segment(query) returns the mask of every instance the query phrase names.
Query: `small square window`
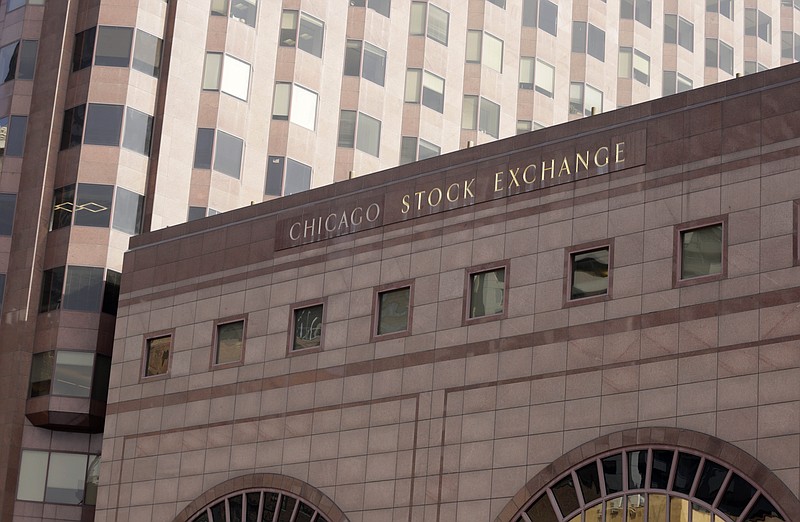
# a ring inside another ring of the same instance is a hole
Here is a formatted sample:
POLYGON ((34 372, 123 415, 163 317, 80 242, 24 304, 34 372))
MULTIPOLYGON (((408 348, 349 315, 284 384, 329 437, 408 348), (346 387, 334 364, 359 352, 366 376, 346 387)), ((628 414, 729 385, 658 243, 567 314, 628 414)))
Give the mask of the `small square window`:
POLYGON ((723 223, 718 223, 709 226, 680 230, 680 280, 684 280, 719 275, 723 273, 723 223))
POLYGON ((469 289, 468 318, 472 319, 504 314, 505 309, 506 267, 502 267, 489 270, 469 273, 469 289))
POLYGON ((144 365, 144 377, 149 377, 162 375, 166 375, 169 369, 169 363, 172 341, 172 335, 166 335, 163 336, 146 339, 146 349, 144 365))
POLYGON ((402 287, 377 293, 377 310, 376 327, 375 332, 377 336, 381 336, 400 333, 406 333, 409 329, 409 322, 411 287, 402 287))
POLYGON ((235 321, 217 324, 216 331, 215 349, 214 364, 219 365, 241 362, 243 358, 244 342, 244 319, 235 321))
POLYGON ((570 253, 570 287, 569 300, 576 300, 607 295, 609 290, 609 247, 605 247, 597 249, 570 253))
POLYGON ((321 346, 323 328, 324 312, 324 305, 321 303, 315 305, 294 309, 293 314, 292 336, 291 349, 293 351, 319 347, 321 346))

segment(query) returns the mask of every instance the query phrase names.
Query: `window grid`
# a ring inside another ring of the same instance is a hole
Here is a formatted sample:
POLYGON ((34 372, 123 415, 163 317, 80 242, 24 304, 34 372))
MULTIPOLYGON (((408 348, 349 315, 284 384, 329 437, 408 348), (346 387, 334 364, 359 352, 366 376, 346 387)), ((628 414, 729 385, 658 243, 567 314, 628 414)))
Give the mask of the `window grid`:
POLYGON ((280 490, 264 489, 255 489, 239 491, 216 500, 196 513, 189 522, 225 522, 229 520, 272 520, 276 519, 282 522, 297 522, 313 520, 315 522, 329 522, 317 508, 300 498, 280 490))

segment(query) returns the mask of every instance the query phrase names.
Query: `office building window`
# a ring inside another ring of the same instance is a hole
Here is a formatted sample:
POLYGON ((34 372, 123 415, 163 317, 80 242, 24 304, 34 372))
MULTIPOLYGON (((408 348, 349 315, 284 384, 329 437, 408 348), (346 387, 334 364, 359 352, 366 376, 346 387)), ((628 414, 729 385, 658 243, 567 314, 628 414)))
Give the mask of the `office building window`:
POLYGON ((419 103, 436 111, 442 113, 444 106, 444 96, 445 80, 440 77, 422 69, 407 69, 404 101, 411 103, 419 103))
POLYGON ((727 44, 714 38, 706 38, 705 59, 705 67, 716 67, 732 75, 733 73, 733 59, 734 55, 733 48, 727 44))
POLYGON ((281 17, 280 40, 280 46, 295 47, 320 58, 322 54, 324 35, 324 26, 323 22, 302 12, 294 11, 284 10, 281 17))
POLYGON ((533 122, 530 120, 517 120, 516 129, 516 133, 517 135, 526 133, 531 131, 533 122))
POLYGON ((469 294, 468 317, 472 319, 482 317, 503 314, 505 305, 505 267, 490 270, 471 273, 469 275, 469 294))
POLYGON ((707 226, 679 230, 680 263, 679 274, 679 279, 684 280, 719 275, 723 273, 723 246, 724 236, 723 222, 707 226))
POLYGON ((11 236, 13 227, 16 199, 16 194, 4 194, 0 193, 0 236, 11 236))
POLYGON ((666 96, 680 92, 684 92, 693 88, 693 83, 691 79, 675 71, 664 71, 663 76, 662 95, 666 96))
POLYGON ((593 112, 600 113, 603 111, 603 92, 587 84, 579 82, 572 82, 570 85, 570 97, 569 114, 579 114, 585 116, 590 116, 593 112))
POLYGON ((390 0, 350 0, 350 7, 367 7, 382 15, 386 17, 390 17, 390 10, 391 4, 390 0))
POLYGON ((466 95, 465 94, 462 107, 462 128, 470 130, 479 130, 495 138, 499 137, 499 128, 500 106, 482 97, 466 95))
POLYGON ((575 300, 598 296, 608 295, 609 286, 609 277, 610 251, 609 246, 590 250, 571 252, 569 256, 569 264, 570 268, 569 281, 570 290, 569 295, 569 300, 575 300))
POLYGON ((311 166, 305 165, 290 158, 286 158, 277 156, 268 156, 267 173, 265 191, 265 195, 279 196, 288 195, 308 190, 311 186, 312 170, 311 166))
POLYGON ((134 235, 141 233, 145 199, 144 196, 118 186, 116 193, 116 199, 114 207, 113 223, 112 228, 128 234, 134 235))
POLYGON ((216 327, 215 349, 214 364, 221 364, 238 363, 243 360, 244 344, 245 321, 243 319, 229 322, 219 323, 216 327))
POLYGON ((618 70, 619 77, 626 78, 633 78, 637 81, 645 85, 649 85, 650 81, 650 57, 637 49, 633 49, 628 47, 620 47, 619 52, 618 70))
POLYGON ((753 61, 744 61, 744 74, 746 75, 764 71, 768 68, 760 63, 753 61))
POLYGON ((212 215, 206 207, 193 206, 189 206, 187 214, 187 221, 192 221, 206 217, 209 215, 212 215))
POLYGON ((519 76, 519 88, 531 90, 534 88, 534 84, 535 58, 531 57, 526 57, 520 57, 519 76))
POLYGON ((25 5, 37 5, 41 6, 45 4, 45 0, 7 0, 7 11, 9 12, 19 8, 25 5))
POLYGON ((208 52, 206 56, 203 83, 203 90, 219 90, 244 101, 248 99, 250 75, 250 65, 227 54, 208 52))
POLYGON ((537 58, 536 61, 535 78, 534 89, 538 92, 552 98, 554 94, 554 88, 555 68, 551 65, 537 58))
POLYGON ((377 157, 379 157, 381 121, 360 112, 343 110, 340 113, 339 128, 337 146, 347 148, 355 148, 377 157))
POLYGON ((682 17, 675 15, 666 14, 664 18, 664 43, 677 44, 692 52, 694 45, 694 31, 693 24, 682 17))
POLYGON ((104 270, 102 268, 79 266, 68 266, 63 301, 63 308, 71 310, 94 312, 100 312, 103 287, 103 274, 104 270))
POLYGON ((781 0, 781 5, 783 6, 790 7, 794 6, 794 8, 800 10, 800 0, 781 0))
POLYGON ((74 45, 72 63, 72 70, 77 71, 90 66, 91 67, 97 28, 93 27, 76 34, 74 45))
POLYGON ((275 86, 273 101, 273 119, 280 120, 287 120, 310 130, 315 130, 318 102, 318 94, 296 84, 278 82, 275 86))
POLYGON ((432 4, 424 2, 412 2, 411 6, 410 21, 410 35, 427 35, 428 38, 447 46, 448 42, 449 20, 449 13, 438 7, 432 4))
POLYGON ((210 169, 212 164, 213 149, 214 141, 214 129, 208 128, 198 128, 195 150, 193 167, 200 169, 210 169))
POLYGON ((110 358, 89 352, 65 350, 59 350, 33 354, 28 396, 32 398, 51 394, 64 397, 93 398, 105 403, 107 396, 107 384, 110 365, 110 358))
POLYGON ((324 312, 324 305, 320 303, 310 306, 299 307, 293 309, 291 330, 292 334, 291 349, 293 351, 317 347, 321 347, 323 330, 324 312))
POLYGON ((403 287, 377 293, 377 314, 375 335, 379 336, 407 332, 409 329, 409 320, 411 287, 403 287))
POLYGON ((800 60, 800 35, 799 35, 790 31, 788 32, 781 32, 781 57, 796 60, 794 61, 800 60))
POLYGON ((490 34, 475 30, 467 30, 466 61, 473 63, 481 63, 499 72, 502 72, 503 56, 503 41, 490 34))
POLYGON ((257 0, 229 0, 212 0, 211 5, 211 14, 221 16, 229 16, 251 27, 255 27, 257 11, 257 0))
POLYGON ((82 104, 66 110, 65 109, 60 144, 60 151, 81 144, 82 140, 85 117, 86 105, 82 104))
POLYGON ((50 394, 54 365, 54 351, 47 351, 49 352, 36 353, 32 355, 31 372, 28 397, 32 398, 50 394))
POLYGON ((239 179, 243 154, 244 143, 242 139, 222 131, 218 130, 217 132, 215 153, 214 158, 214 170, 234 178, 239 179))
POLYGON ((103 297, 101 312, 116 316, 118 309, 119 293, 121 281, 121 273, 108 269, 106 271, 106 279, 104 284, 103 297))
POLYGON ((439 147, 425 140, 414 137, 404 137, 401 138, 400 164, 406 164, 414 161, 426 159, 432 157, 438 156, 441 152, 439 147))
MULTIPOLYGON (((65 202, 57 209, 62 210, 71 210, 74 216, 74 225, 79 226, 104 227, 108 227, 110 221, 113 192, 113 185, 80 183, 77 188, 77 194, 75 203, 72 208, 65 202)), ((56 206, 54 201, 54 211, 56 206)))
POLYGON ((43 273, 39 311, 41 313, 59 309, 61 305, 65 271, 65 267, 61 266, 46 270, 43 273))
POLYGON ((726 17, 731 20, 735 19, 734 18, 734 0, 706 0, 706 12, 714 12, 726 17))
POLYGON ((123 105, 118 105, 90 103, 87 112, 84 136, 84 144, 100 145, 107 146, 119 146, 122 125, 123 109, 123 105))
POLYGON ((130 63, 131 53, 131 45, 133 33, 133 29, 128 27, 99 26, 97 33, 97 40, 96 44, 94 64, 98 66, 128 67, 130 63))
POLYGON ((589 54, 602 62, 605 56, 605 32, 597 27, 590 23, 577 21, 572 23, 572 52, 589 54))
POLYGON ((383 86, 384 82, 386 63, 386 51, 383 50, 367 42, 363 42, 359 40, 347 40, 346 45, 344 67, 344 75, 349 76, 360 76, 379 85, 383 86))
POLYGON ((558 5, 550 0, 523 0, 522 25, 526 27, 537 27, 557 37, 558 17, 558 5))
POLYGON ((504 0, 487 0, 491 3, 498 6, 499 7, 505 9, 506 5, 506 1, 504 0))
POLYGON ((137 29, 136 33, 132 68, 150 76, 159 77, 162 53, 162 40, 157 37, 143 31, 137 29))
POLYGON ((125 128, 122 146, 125 148, 146 156, 150 156, 153 122, 153 117, 145 113, 129 107, 126 109, 125 128))
MULTIPOLYGON (((6 131, 5 146, 4 155, 11 157, 19 157, 23 156, 24 147, 27 128, 27 116, 12 116, 0 119, 0 128, 5 127, 6 131)), ((0 154, 3 154, 1 147, 0 154)))
POLYGON ((771 17, 759 10, 754 8, 745 8, 745 36, 755 36, 771 44, 772 36, 772 26, 771 17))
POLYGON ((79 505, 94 505, 96 501, 97 489, 99 481, 99 468, 100 456, 74 453, 67 453, 27 450, 22 450, 19 479, 16 498, 21 501, 79 505))
POLYGON ((22 80, 29 80, 33 79, 38 48, 38 41, 34 40, 20 40, 7 45, 0 48, 0 84, 17 79, 22 80))
POLYGON ((172 335, 165 335, 146 339, 145 346, 144 377, 164 375, 168 374, 171 348, 172 344, 172 335))
POLYGON ((652 0, 620 0, 620 19, 633 19, 650 28, 651 24, 652 0))

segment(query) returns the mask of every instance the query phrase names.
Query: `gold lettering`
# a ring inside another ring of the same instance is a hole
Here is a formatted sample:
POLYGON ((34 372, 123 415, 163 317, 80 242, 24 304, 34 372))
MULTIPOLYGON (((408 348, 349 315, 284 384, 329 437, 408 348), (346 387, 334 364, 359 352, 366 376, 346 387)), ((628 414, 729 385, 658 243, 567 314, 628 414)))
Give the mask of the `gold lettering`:
POLYGON ((586 171, 589 167, 588 165, 590 152, 587 149, 585 159, 580 153, 576 153, 575 172, 578 173, 581 163, 586 171))
POLYGON ((352 210, 352 211, 350 215, 350 221, 352 225, 360 225, 362 221, 362 217, 361 212, 364 212, 363 211, 362 207, 357 207, 352 210), (355 214, 358 212, 358 215, 355 214))
POLYGON ((336 223, 335 220, 338 216, 334 213, 331 213, 325 220, 325 229, 327 232, 331 232, 335 231, 336 227, 336 223), (333 227, 329 226, 329 223, 332 216, 334 219, 334 223, 333 227))
POLYGON ((616 144, 615 149, 615 163, 622 163, 625 161, 624 154, 624 148, 625 142, 620 142, 616 144))
POLYGON ((557 176, 560 177, 565 170, 567 175, 570 175, 571 173, 567 158, 565 157, 564 156, 562 163, 562 165, 557 176))
POLYGON ((496 172, 495 175, 495 185, 494 192, 497 192, 501 190, 501 185, 503 172, 496 172))
POLYGON ((596 152, 594 156, 594 164, 598 167, 602 167, 608 165, 609 159, 609 148, 604 146, 604 147, 599 148, 596 152), (605 151, 604 159, 604 163, 599 163, 598 157, 602 151, 605 151))
POLYGON ((420 191, 415 193, 415 196, 417 196, 417 210, 421 210, 422 198, 422 197, 425 193, 425 191, 420 191))
POLYGON ((297 240, 300 238, 299 231, 297 232, 297 236, 295 236, 294 232, 293 232, 296 226, 299 228, 303 227, 302 226, 300 222, 295 222, 290 228, 289 234, 292 241, 297 240))
POLYGON ((546 166, 546 162, 542 161, 542 171, 541 178, 543 182, 545 179, 546 172, 549 170, 550 172, 550 178, 552 179, 554 176, 554 159, 550 159, 550 166, 549 168, 546 166))
POLYGON ((367 209, 366 214, 366 218, 368 222, 375 222, 378 218, 380 214, 381 210, 379 205, 376 203, 372 203, 367 209), (371 220, 370 215, 370 210, 374 208, 375 209, 375 213, 373 218, 371 220))
POLYGON ((510 189, 512 185, 517 187, 521 186, 519 184, 518 178, 517 177, 520 169, 519 167, 514 170, 509 169, 509 173, 511 177, 511 181, 509 183, 509 187, 510 189))
POLYGON ((470 179, 469 181, 465 180, 464 193, 464 197, 466 200, 468 193, 471 198, 475 197, 471 189, 471 185, 475 182, 475 178, 470 179))
POLYGON ((448 201, 449 202, 453 202, 457 201, 459 196, 459 192, 458 190, 460 187, 458 183, 452 183, 447 189, 446 193, 446 197, 448 201), (455 197, 451 197, 451 190, 456 187, 455 197))
POLYGON ((439 205, 441 203, 442 197, 442 193, 441 189, 437 188, 435 188, 430 191, 429 191, 427 200, 430 207, 434 207, 439 205), (434 193, 438 193, 438 197, 435 202, 432 201, 432 197, 434 193))
POLYGON ((340 229, 344 226, 346 228, 349 226, 347 220, 347 213, 343 211, 338 228, 339 229, 340 229))
POLYGON ((401 211, 401 213, 405 214, 409 212, 410 208, 410 195, 407 194, 403 196, 402 200, 402 204, 404 208, 401 211))
POLYGON ((526 167, 523 172, 523 179, 524 183, 528 184, 532 184, 535 182, 536 178, 536 165, 532 164, 531 164, 527 166, 526 167), (532 168, 533 172, 533 177, 530 181, 527 176, 528 172, 528 170, 532 168))

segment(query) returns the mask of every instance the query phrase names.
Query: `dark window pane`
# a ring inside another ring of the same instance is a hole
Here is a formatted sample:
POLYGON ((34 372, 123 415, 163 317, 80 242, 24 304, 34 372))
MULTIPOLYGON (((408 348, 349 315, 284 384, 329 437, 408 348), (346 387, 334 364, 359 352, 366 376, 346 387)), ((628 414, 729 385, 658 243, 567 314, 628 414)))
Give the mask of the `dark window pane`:
POLYGON ((242 357, 243 341, 244 321, 238 321, 230 323, 222 324, 217 326, 216 352, 215 363, 222 364, 241 361, 242 357))
POLYGON ((736 521, 757 491, 751 484, 734 472, 719 503, 718 509, 729 516, 736 521))
POLYGON ((279 41, 281 46, 285 46, 294 47, 296 43, 297 23, 298 14, 297 11, 284 11, 281 16, 280 33, 279 41))
POLYGON ((19 40, 1 48, 0 49, 0 83, 4 83, 15 79, 18 58, 19 40))
POLYGON ((722 266, 722 224, 681 232, 681 278, 683 279, 721 273, 722 266))
POLYGON ((241 495, 237 495, 231 497, 227 499, 229 512, 229 522, 242 522, 242 516, 243 500, 241 495))
POLYGON ((671 470, 674 453, 673 451, 663 450, 653 450, 653 459, 651 473, 651 478, 650 487, 656 489, 666 489, 668 484, 669 477, 671 470))
POLYGON ((153 117, 130 107, 127 110, 123 147, 147 156, 150 156, 153 121, 153 117))
POLYGON ((15 156, 19 157, 23 155, 24 146, 27 127, 27 116, 11 116, 7 133, 5 154, 8 156, 15 156))
POLYGON ((537 23, 538 0, 523 0, 522 25, 526 27, 536 27, 537 23))
POLYGON ((321 340, 323 321, 323 304, 313 306, 294 310, 294 339, 292 349, 297 350, 320 346, 321 340))
POLYGON ((111 358, 103 355, 97 355, 95 361, 95 365, 92 383, 92 388, 91 395, 92 399, 103 402, 107 402, 109 380, 110 376, 111 358))
POLYGON ((673 490, 680 493, 688 494, 691 490, 700 461, 700 457, 691 454, 679 453, 676 473, 672 489, 673 490))
POLYGON ((219 502, 215 505, 210 508, 211 513, 213 522, 227 522, 225 511, 225 500, 219 502))
POLYGON ((386 62, 386 52, 368 43, 364 43, 363 70, 363 77, 379 85, 383 86, 384 82, 386 62))
POLYGON ((341 110, 340 116, 337 146, 340 147, 353 148, 355 141, 356 111, 341 110))
POLYGON ((544 494, 531 505, 526 511, 526 513, 530 519, 535 522, 559 522, 560 518, 557 517, 548 496, 544 494))
POLYGON ((538 20, 539 28, 557 37, 558 9, 559 6, 549 0, 540 0, 539 11, 539 18, 538 20))
POLYGON ((590 503, 596 500, 602 496, 600 486, 598 470, 595 462, 593 462, 577 470, 576 472, 585 503, 590 503))
POLYGON ((473 318, 494 315, 502 313, 504 308, 505 284, 505 268, 498 269, 479 273, 471 274, 470 279, 470 287, 471 295, 469 316, 473 318))
POLYGON ((359 76, 360 72, 362 47, 362 42, 358 40, 348 40, 346 43, 345 54, 344 69, 343 74, 347 76, 359 76))
POLYGON ((102 66, 128 67, 130 61, 131 43, 133 32, 133 28, 123 27, 115 27, 101 26, 98 32, 96 49, 95 54, 95 65, 102 66))
POLYGON ((572 25, 572 39, 571 52, 584 53, 586 50, 586 43, 587 33, 586 22, 574 21, 572 25))
POLYGON ((311 185, 312 168, 311 167, 288 158, 286 165, 286 171, 284 195, 288 195, 304 191, 309 189, 311 185))
POLYGON ((75 266, 70 266, 67 270, 67 276, 64 294, 64 309, 96 312, 100 311, 101 303, 101 297, 103 286, 103 268, 75 266))
POLYGON ((313 516, 315 511, 313 508, 302 502, 300 502, 297 515, 294 522, 310 522, 313 516))
POLYGON ((211 167, 214 137, 214 129, 208 128, 198 128, 196 140, 196 145, 194 159, 194 168, 203 169, 210 169, 211 167))
POLYGON ((609 252, 608 248, 604 248, 588 252, 577 253, 572 255, 572 286, 570 296, 571 299, 577 299, 606 294, 608 290, 608 272, 609 252))
POLYGON ((123 105, 97 104, 89 104, 84 139, 84 144, 90 144, 112 146, 119 146, 122 121, 123 109, 123 105))
POLYGON ((149 75, 156 77, 159 76, 162 51, 162 39, 140 30, 137 30, 136 35, 134 53, 132 64, 132 68, 149 75))
POLYGON ((45 495, 45 502, 77 505, 83 503, 86 471, 88 460, 87 455, 52 452, 50 457, 45 495))
POLYGON ((75 44, 73 53, 72 70, 75 71, 91 66, 96 33, 96 28, 92 27, 77 34, 75 38, 75 44))
POLYGON ((146 342, 146 357, 145 376, 150 376, 166 374, 168 370, 168 365, 172 339, 171 335, 149 339, 146 342))
POLYGON ((378 297, 379 305, 379 312, 377 330, 377 334, 381 335, 398 332, 402 332, 408 330, 408 318, 410 294, 410 288, 406 287, 400 289, 388 291, 380 293, 378 297))
POLYGON ((261 493, 258 492, 246 493, 246 515, 245 522, 258 522, 258 514, 261 498, 261 493))
POLYGON ((579 508, 579 505, 576 492, 573 481, 571 476, 567 476, 554 485, 551 489, 561 512, 564 517, 579 508))
POLYGON ((76 397, 90 397, 94 357, 94 352, 85 352, 61 350, 56 352, 54 376, 52 391, 53 395, 76 397))
POLYGON ((283 179, 285 159, 283 157, 273 156, 269 156, 268 160, 265 193, 267 195, 279 196, 283 195, 283 179))
POLYGON ((132 235, 140 233, 142 228, 142 221, 145 201, 144 196, 120 187, 117 190, 116 201, 114 207, 113 228, 132 235))
POLYGON ((17 79, 31 80, 34 76, 36 60, 38 48, 38 41, 34 40, 22 40, 19 56, 19 62, 17 79))
POLYGON ((321 58, 323 44, 324 27, 323 22, 301 13, 298 30, 299 34, 297 47, 302 50, 321 58))
POLYGON ((32 361, 29 394, 31 398, 50 394, 51 381, 53 376, 54 360, 54 351, 33 354, 32 361))
POLYGON ((120 288, 121 278, 121 273, 109 269, 106 272, 106 279, 104 287, 102 307, 101 312, 106 313, 113 315, 117 315, 120 288))
POLYGON ((417 138, 413 137, 401 137, 400 163, 401 165, 416 161, 417 157, 417 138))
POLYGON ((356 142, 357 149, 374 156, 379 157, 380 143, 380 137, 381 121, 362 113, 359 113, 356 142))
POLYGON ((16 198, 16 194, 0 194, 0 236, 10 236, 12 233, 15 209, 16 198))
POLYGON ((264 492, 264 500, 262 512, 262 522, 273 522, 275 512, 277 508, 278 497, 278 493, 264 492))
POLYGON ((677 15, 665 15, 664 20, 664 43, 677 43, 678 37, 678 30, 677 15))
POLYGON ((784 522, 784 519, 780 515, 775 507, 771 503, 771 502, 762 495, 758 499, 747 515, 743 520, 743 522, 784 522))
POLYGON ((238 179, 240 175, 244 140, 221 131, 217 131, 217 137, 216 152, 214 162, 214 170, 232 177, 238 179))
POLYGON ((726 468, 714 462, 706 460, 705 462, 695 494, 695 497, 709 504, 713 504, 716 497, 728 472, 726 468))
POLYGON ((634 11, 634 0, 620 0, 620 19, 633 19, 634 11))
POLYGON ((380 14, 386 17, 390 17, 390 0, 369 0, 368 7, 374 10, 380 14))
POLYGON ((588 24, 588 36, 587 51, 589 55, 594 57, 601 61, 604 61, 605 53, 605 32, 591 24, 588 24))
POLYGON ((628 485, 629 489, 639 489, 643 488, 646 474, 647 462, 647 450, 628 452, 628 485))
POLYGON ((64 282, 65 267, 57 267, 52 269, 46 270, 43 273, 41 296, 40 301, 39 312, 46 312, 60 308, 64 282))
POLYGON ((255 27, 257 11, 256 0, 240 0, 232 3, 230 11, 230 17, 240 21, 251 27, 255 27))
POLYGON ((191 221, 199 219, 206 217, 206 208, 204 207, 190 206, 188 212, 187 221, 191 221))
POLYGON ((89 462, 86 476, 84 498, 84 504, 92 506, 96 504, 97 492, 99 484, 99 475, 101 459, 99 455, 88 455, 89 462))
POLYGON ((61 150, 80 144, 82 139, 86 106, 83 104, 66 110, 64 114, 60 146, 61 150))
POLYGON ((440 155, 440 148, 437 146, 425 141, 421 139, 419 141, 419 148, 418 159, 421 160, 426 159, 440 155))
POLYGON ((64 227, 70 226, 74 209, 75 185, 69 185, 54 190, 53 206, 51 220, 51 230, 55 230, 64 227))
POLYGON ((112 204, 113 190, 113 185, 106 185, 82 183, 78 185, 74 220, 73 225, 80 226, 108 227, 110 220, 110 209, 112 204))
POLYGON ((281 497, 280 506, 277 522, 290 522, 294 509, 296 503, 296 499, 284 495, 281 497))
POLYGON ((636 0, 635 7, 635 19, 649 28, 651 24, 651 12, 652 8, 651 4, 651 0, 636 0))
POLYGON ((606 489, 606 495, 610 495, 622 491, 622 454, 618 454, 601 459, 606 489))

